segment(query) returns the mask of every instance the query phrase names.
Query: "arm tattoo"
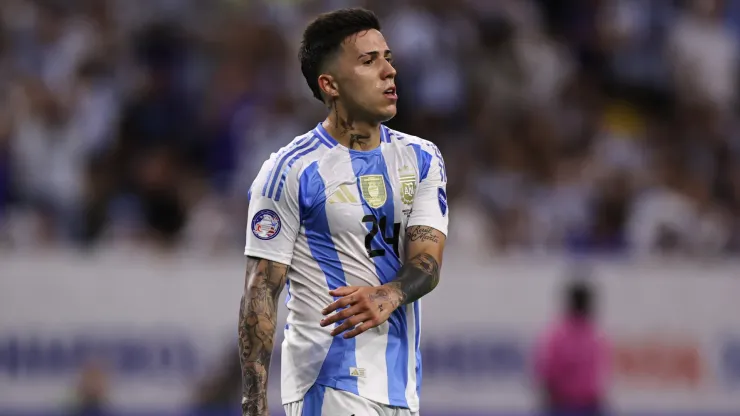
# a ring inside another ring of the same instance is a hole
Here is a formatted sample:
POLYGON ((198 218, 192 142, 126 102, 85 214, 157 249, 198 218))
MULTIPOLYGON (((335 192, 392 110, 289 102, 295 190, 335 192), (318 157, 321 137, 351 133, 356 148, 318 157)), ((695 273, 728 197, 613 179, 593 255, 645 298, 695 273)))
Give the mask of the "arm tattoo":
MULTIPOLYGON (((423 252, 416 255, 404 263, 402 267, 399 271, 395 280, 389 283, 388 286, 397 292, 401 300, 400 304, 407 304, 412 303, 430 292, 438 285, 440 276, 440 268, 439 263, 433 255, 423 252)), ((436 244, 440 243, 438 234, 434 228, 427 226, 414 226, 407 229, 406 242, 431 242, 436 244)))
POLYGON ((408 241, 431 242, 435 243, 439 243, 439 238, 435 232, 434 228, 426 226, 416 226, 410 228, 407 238, 408 241))
POLYGON ((406 262, 400 270, 396 279, 387 285, 398 291, 401 299, 401 304, 408 304, 414 302, 433 290, 437 285, 439 281, 440 269, 438 262, 432 255, 425 253, 420 253, 406 262))
POLYGON ((242 415, 262 415, 267 413, 267 382, 276 326, 278 299, 286 280, 288 266, 267 260, 249 257, 247 264, 247 272, 245 286, 239 313, 238 339, 242 379, 242 415))

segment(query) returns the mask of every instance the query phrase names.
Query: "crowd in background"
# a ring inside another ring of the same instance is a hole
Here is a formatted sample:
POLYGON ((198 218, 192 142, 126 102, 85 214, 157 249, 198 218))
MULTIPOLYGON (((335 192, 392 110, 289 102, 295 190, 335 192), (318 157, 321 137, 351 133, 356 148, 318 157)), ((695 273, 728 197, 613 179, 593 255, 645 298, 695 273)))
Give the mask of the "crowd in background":
POLYGON ((738 96, 740 37, 740 2, 715 0, 273 0, 4 0, 0 5, 0 249, 132 247, 211 253, 242 251, 248 188, 261 163, 273 152, 323 119, 326 109, 312 97, 299 70, 297 51, 304 25, 322 11, 359 4, 379 14, 398 69, 399 114, 388 126, 436 142, 446 159, 452 224, 450 238, 456 246, 491 252, 563 252, 610 254, 668 253, 678 255, 714 256, 740 253, 740 110, 738 96))

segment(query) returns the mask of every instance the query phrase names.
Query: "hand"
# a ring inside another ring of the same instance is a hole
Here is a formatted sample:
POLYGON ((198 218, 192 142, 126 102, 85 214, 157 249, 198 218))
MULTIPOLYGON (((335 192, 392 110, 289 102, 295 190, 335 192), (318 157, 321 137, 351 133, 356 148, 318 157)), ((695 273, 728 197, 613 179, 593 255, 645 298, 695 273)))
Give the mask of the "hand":
POLYGON ((333 290, 328 293, 335 297, 342 297, 323 309, 322 314, 326 316, 338 309, 346 308, 324 319, 319 324, 324 327, 343 320, 345 321, 330 332, 333 337, 355 327, 350 331, 344 334, 345 339, 352 338, 370 329, 378 326, 386 321, 394 310, 400 305, 400 296, 397 291, 385 286, 373 287, 358 287, 348 286, 333 290))

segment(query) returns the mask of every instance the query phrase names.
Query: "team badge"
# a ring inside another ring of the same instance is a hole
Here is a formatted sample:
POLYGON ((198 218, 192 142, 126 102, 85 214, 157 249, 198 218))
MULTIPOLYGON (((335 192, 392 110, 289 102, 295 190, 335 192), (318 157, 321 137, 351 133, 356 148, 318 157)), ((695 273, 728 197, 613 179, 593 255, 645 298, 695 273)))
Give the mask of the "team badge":
POLYGON ((400 184, 401 200, 403 204, 410 205, 413 203, 414 197, 416 190, 416 176, 411 169, 405 166, 403 169, 399 170, 400 184))
POLYGON ((448 208, 447 199, 446 193, 442 187, 438 187, 438 197, 440 210, 443 216, 445 216, 448 208))
POLYGON ((383 206, 387 200, 387 196, 384 178, 382 175, 366 175, 360 177, 360 186, 363 198, 371 208, 379 208, 383 206))
POLYGON ((265 209, 260 211, 253 217, 251 225, 253 233, 258 239, 265 240, 269 240, 275 237, 279 234, 281 227, 281 221, 278 215, 273 210, 265 209))

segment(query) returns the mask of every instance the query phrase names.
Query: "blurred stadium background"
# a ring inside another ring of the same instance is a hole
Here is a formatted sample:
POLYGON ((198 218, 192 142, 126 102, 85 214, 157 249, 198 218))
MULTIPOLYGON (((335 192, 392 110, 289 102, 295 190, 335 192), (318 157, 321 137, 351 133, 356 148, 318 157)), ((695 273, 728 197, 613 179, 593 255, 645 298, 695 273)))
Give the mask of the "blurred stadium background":
MULTIPOLYGON (((312 126, 325 116, 303 81, 296 56, 302 28, 316 13, 359 4, 379 13, 399 70, 399 114, 388 126, 431 140, 441 148, 448 168, 451 227, 441 286, 424 303, 422 415, 533 415, 538 398, 530 354, 533 339, 558 312, 562 283, 574 274, 588 273, 599 285, 599 318, 614 344, 609 389, 609 405, 624 415, 740 415, 740 191, 740 66, 740 1, 727 0, 1 0, 0 13, 0 415, 83 415, 238 414, 240 381, 236 350, 236 318, 243 281, 243 248, 248 186, 265 157, 312 126)), ((279 415, 277 350, 270 383, 272 403, 279 415)))

